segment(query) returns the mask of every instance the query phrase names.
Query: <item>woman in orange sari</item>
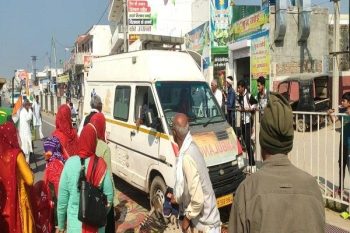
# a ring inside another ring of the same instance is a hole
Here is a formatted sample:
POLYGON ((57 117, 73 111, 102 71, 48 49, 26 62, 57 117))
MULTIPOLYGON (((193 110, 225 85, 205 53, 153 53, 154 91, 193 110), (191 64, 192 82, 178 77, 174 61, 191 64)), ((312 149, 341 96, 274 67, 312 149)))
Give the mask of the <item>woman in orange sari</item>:
POLYGON ((64 104, 59 107, 56 117, 56 129, 53 133, 52 136, 54 136, 59 139, 60 143, 62 147, 64 159, 67 160, 70 156, 75 155, 77 154, 78 142, 78 138, 76 130, 72 125, 71 114, 71 110, 68 106, 67 104, 64 104))
POLYGON ((16 129, 13 122, 7 122, 0 126, 0 226, 1 232, 22 233, 35 233, 35 225, 30 202, 28 189, 33 185, 34 177, 32 172, 25 160, 24 155, 20 148, 18 141, 16 129))

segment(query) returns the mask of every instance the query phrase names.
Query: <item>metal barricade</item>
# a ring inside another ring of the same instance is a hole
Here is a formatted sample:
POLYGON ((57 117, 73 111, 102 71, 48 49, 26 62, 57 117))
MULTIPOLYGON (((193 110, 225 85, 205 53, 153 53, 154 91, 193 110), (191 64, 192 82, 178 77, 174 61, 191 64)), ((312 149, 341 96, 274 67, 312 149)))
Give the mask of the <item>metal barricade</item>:
MULTIPOLYGON (((320 187, 323 196, 331 207, 335 207, 339 210, 344 210, 350 206, 350 150, 341 145, 345 145, 350 144, 343 141, 348 139, 343 137, 345 124, 350 124, 350 121, 345 119, 350 117, 349 115, 341 114, 335 114, 329 115, 324 112, 293 112, 294 135, 293 150, 287 155, 295 166, 315 177, 320 187)), ((262 160, 259 140, 260 120, 260 115, 256 111, 252 118, 254 122, 250 127, 251 137, 251 149, 254 154, 255 162, 258 168, 261 166, 262 160)), ((244 126, 242 118, 242 112, 236 111, 236 123, 234 126, 235 131, 242 144, 246 144, 242 138, 242 129, 244 126)), ((246 165, 249 165, 248 155, 246 147, 245 151, 247 159, 246 165)))
POLYGON ((295 129, 293 150, 290 152, 289 157, 293 164, 316 178, 320 186, 323 195, 327 200, 334 201, 350 207, 349 197, 350 179, 349 180, 350 164, 349 155, 344 146, 344 136, 345 117, 350 117, 343 114, 332 114, 331 116, 326 113, 294 112, 294 121, 295 129), (344 170, 347 164, 349 170, 344 170))

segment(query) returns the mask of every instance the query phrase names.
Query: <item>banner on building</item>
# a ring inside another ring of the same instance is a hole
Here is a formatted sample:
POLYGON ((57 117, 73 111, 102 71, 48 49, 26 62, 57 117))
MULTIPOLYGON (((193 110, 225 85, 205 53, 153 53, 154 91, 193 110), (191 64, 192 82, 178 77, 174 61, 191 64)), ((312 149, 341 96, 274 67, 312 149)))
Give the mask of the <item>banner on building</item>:
POLYGON ((223 88, 226 75, 226 66, 228 62, 228 54, 226 53, 224 54, 214 54, 212 55, 213 73, 214 71, 213 75, 214 79, 216 79, 218 83, 219 88, 221 89, 223 88))
POLYGON ((270 58, 269 35, 269 31, 267 30, 255 35, 251 37, 251 52, 250 61, 251 89, 251 93, 257 94, 257 84, 256 80, 261 76, 262 76, 267 80, 264 87, 268 88, 270 73, 270 58))
POLYGON ((69 75, 67 74, 68 75, 64 75, 58 76, 56 82, 59 83, 68 83, 69 79, 69 75))
POLYGON ((185 35, 185 43, 186 47, 188 50, 192 50, 202 54, 203 50, 205 46, 209 46, 210 41, 209 34, 209 22, 205 22, 207 23, 202 24, 185 35))
POLYGON ((229 31, 230 36, 230 40, 233 41, 241 40, 245 38, 261 31, 265 29, 265 27, 268 27, 269 17, 269 10, 268 8, 264 8, 264 9, 251 15, 251 16, 244 18, 231 25, 230 32, 229 31))
POLYGON ((231 22, 232 14, 232 8, 230 5, 230 1, 228 0, 211 0, 210 3, 210 28, 211 26, 210 34, 212 45, 212 47, 226 47, 229 40, 229 31, 231 22))
MULTIPOLYGON (((182 13, 190 7, 190 2, 187 4, 182 3, 178 4, 176 0, 127 0, 128 14, 128 31, 129 35, 133 35, 131 39, 136 38, 136 35, 143 34, 149 34, 170 36, 179 37, 184 35, 184 32, 181 30, 186 22, 182 22, 181 19, 183 18, 182 13)), ((186 23, 190 25, 190 20, 186 23)))
POLYGON ((205 22, 207 23, 202 24, 185 35, 185 41, 186 49, 194 51, 201 55, 203 60, 203 70, 207 69, 209 67, 210 63, 210 43, 209 26, 209 22, 205 22))
POLYGON ((269 31, 265 31, 260 34, 257 35, 257 37, 252 37, 251 44, 251 54, 250 61, 251 77, 252 79, 256 79, 260 76, 268 77, 270 72, 270 68, 269 37, 269 31))
POLYGON ((152 25, 151 8, 147 0, 128 0, 128 32, 131 34, 150 34, 152 30, 152 25))
POLYGON ((29 75, 27 71, 25 70, 20 70, 18 71, 17 72, 17 77, 21 80, 23 80, 28 79, 29 75))

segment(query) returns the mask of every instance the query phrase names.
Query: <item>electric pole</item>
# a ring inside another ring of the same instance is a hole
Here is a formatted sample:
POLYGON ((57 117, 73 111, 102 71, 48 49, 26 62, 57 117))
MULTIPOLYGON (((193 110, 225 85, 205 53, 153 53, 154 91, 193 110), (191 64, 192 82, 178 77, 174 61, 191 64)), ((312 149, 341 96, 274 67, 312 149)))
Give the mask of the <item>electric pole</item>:
MULTIPOLYGON (((52 46, 54 59, 55 65, 55 69, 56 77, 55 75, 56 81, 55 83, 57 83, 58 76, 57 65, 57 60, 56 51, 56 47, 54 37, 52 37, 52 46)), ((56 92, 54 91, 53 91, 54 93, 56 92)))
POLYGON ((128 37, 127 39, 128 33, 127 34, 128 30, 127 13, 127 0, 123 0, 123 25, 124 41, 124 53, 128 52, 128 37))
POLYGON ((332 91, 332 108, 336 111, 334 112, 338 112, 339 98, 339 58, 338 60, 339 54, 338 55, 339 50, 340 28, 340 20, 339 22, 340 17, 340 13, 339 4, 340 0, 332 0, 334 4, 334 15, 333 36, 333 70, 332 91))
POLYGON ((36 66, 37 56, 31 56, 32 60, 32 67, 34 79, 34 85, 38 86, 36 85, 38 85, 38 81, 36 75, 36 66))

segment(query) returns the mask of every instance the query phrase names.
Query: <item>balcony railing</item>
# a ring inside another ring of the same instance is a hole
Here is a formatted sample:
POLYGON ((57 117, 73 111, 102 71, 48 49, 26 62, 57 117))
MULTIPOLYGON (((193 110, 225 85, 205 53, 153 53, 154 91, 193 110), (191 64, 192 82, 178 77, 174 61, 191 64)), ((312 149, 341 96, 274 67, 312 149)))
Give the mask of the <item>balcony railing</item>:
POLYGON ((76 53, 75 56, 75 65, 84 65, 84 57, 87 56, 91 56, 91 53, 76 53))

